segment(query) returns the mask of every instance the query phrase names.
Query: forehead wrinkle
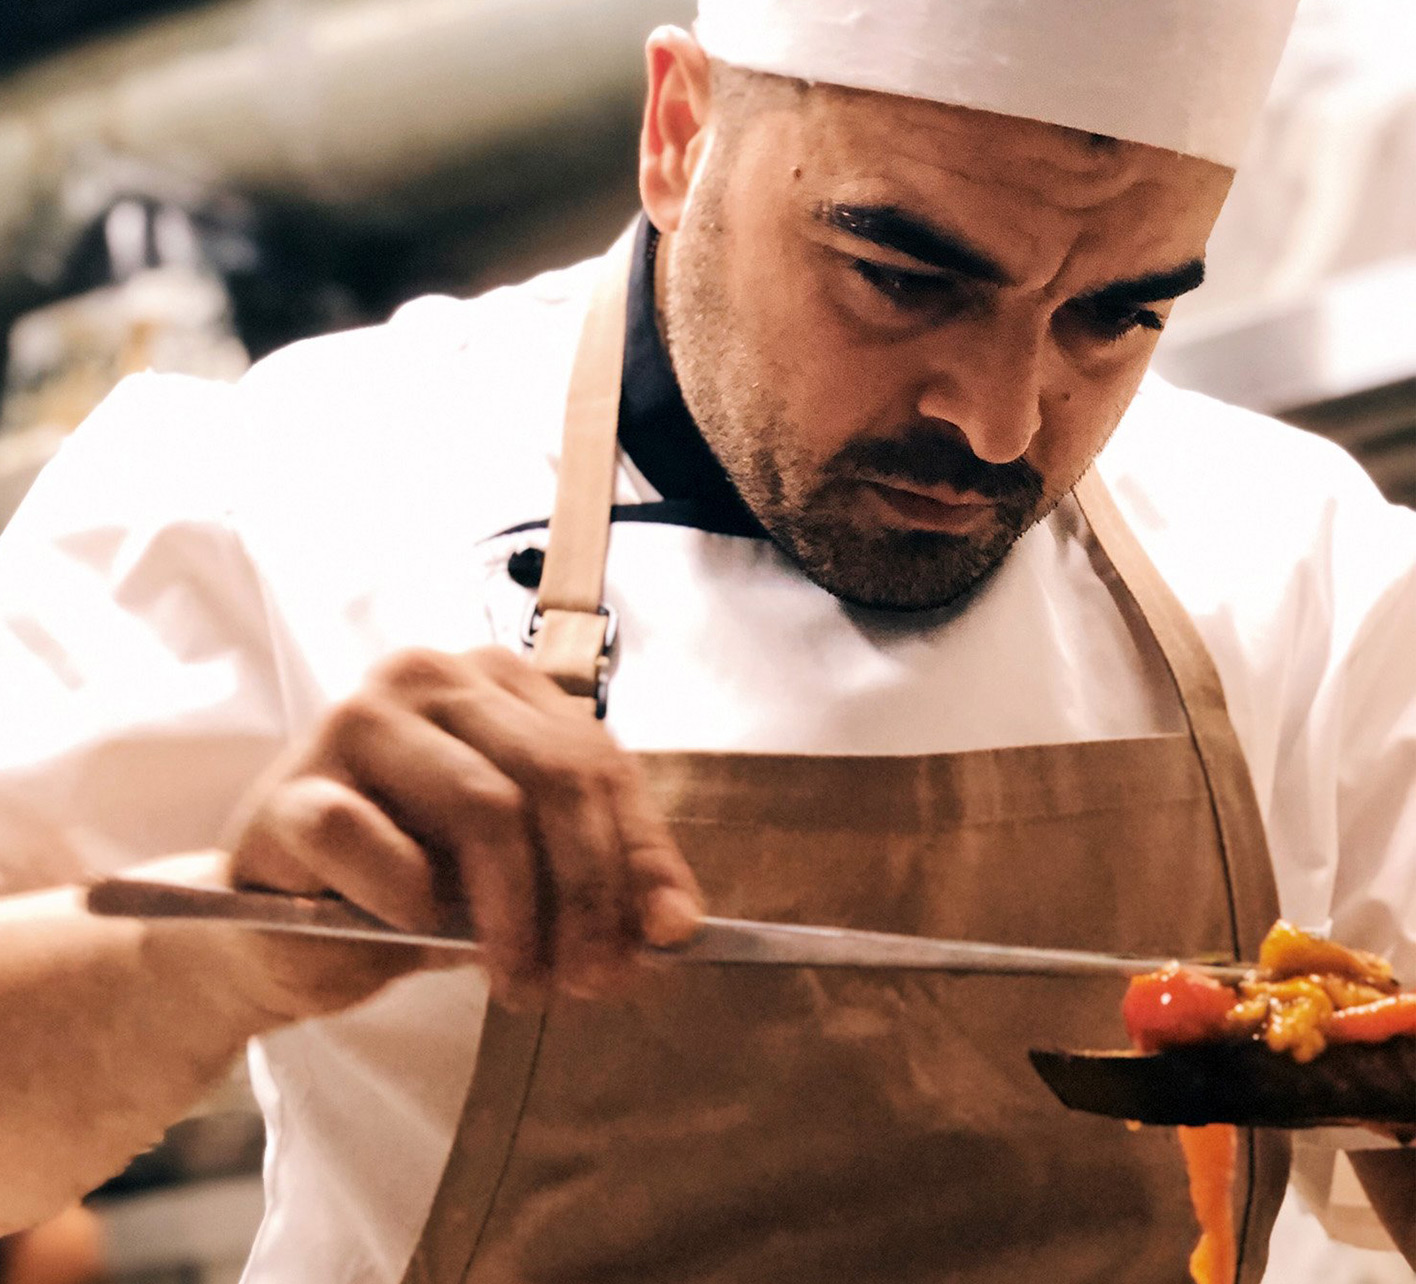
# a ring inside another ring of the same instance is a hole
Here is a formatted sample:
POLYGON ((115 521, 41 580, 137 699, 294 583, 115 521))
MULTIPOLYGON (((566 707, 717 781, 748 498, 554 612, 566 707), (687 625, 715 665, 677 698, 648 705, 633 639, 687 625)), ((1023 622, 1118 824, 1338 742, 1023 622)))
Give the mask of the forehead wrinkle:
POLYGON ((1032 206, 1066 216, 1091 216, 1155 187, 1156 181, 1150 165, 1140 162, 1103 165, 1083 173, 1055 165, 1049 157, 976 153, 962 164, 950 164, 949 169, 958 179, 1013 195, 1020 206, 1032 206))
POLYGON ((932 209, 947 211, 965 191, 973 194, 974 203, 1015 212, 1011 235, 1030 238, 1028 224, 1033 219, 1065 219, 1073 224, 1105 214, 1106 208, 1139 196, 1157 184, 1146 165, 1106 162, 1086 176, 1052 166, 1046 159, 1006 156, 969 146, 952 155, 941 155, 937 149, 910 144, 907 139, 892 139, 890 148, 863 149, 859 174, 839 173, 854 188, 856 179, 877 198, 878 193, 926 214, 932 209), (911 199, 900 201, 897 196, 902 189, 911 199), (947 195, 939 191, 942 184, 951 189, 947 195))
POLYGON ((806 100, 816 109, 805 112, 803 117, 828 135, 865 136, 872 159, 889 163, 892 159, 936 169, 965 167, 971 170, 1017 176, 1022 169, 1040 171, 1040 180, 1077 190, 1076 205, 1092 203, 1136 180, 1132 171, 1144 171, 1174 155, 1139 143, 1117 141, 1102 149, 1091 144, 1085 135, 1070 128, 949 105, 894 98, 888 95, 816 86, 806 100))
POLYGON ((1059 255, 1054 245, 1060 236, 1070 246, 1083 232, 1081 216, 1038 201, 1036 193, 1013 184, 1001 185, 963 164, 943 170, 932 165, 921 183, 916 175, 900 175, 909 197, 900 203, 904 209, 918 211, 964 238, 1002 266, 1014 283, 1011 291, 1029 292, 1041 288, 1061 270, 1067 251, 1059 255), (942 195, 938 190, 940 177, 947 176, 950 190, 942 195), (1013 191, 1027 199, 1008 199, 1013 191))
POLYGON ((868 92, 816 86, 808 94, 800 114, 807 142, 835 146, 887 170, 896 165, 982 178, 1022 189, 1050 188, 1053 205, 1078 211, 1106 202, 1138 183, 1154 176, 1157 168, 1185 163, 1177 154, 1135 142, 1117 141, 1106 147, 1092 146, 1085 135, 1069 128, 948 105, 924 102, 868 92))
POLYGON ((1153 196, 1166 197, 1165 185, 1152 172, 1125 172, 1105 191, 1093 191, 1091 201, 1067 201, 1023 174, 1000 182, 962 167, 953 169, 954 190, 972 197, 951 203, 953 207, 975 210, 967 222, 954 218, 958 230, 1008 269, 1022 292, 1038 291, 1048 297, 1069 298, 1096 291, 1114 283, 1169 271, 1204 256, 1204 238, 1186 234, 1187 221, 1184 217, 1155 219, 1143 215, 1153 196), (1104 261, 1104 271, 1083 263, 1094 252, 1104 261))

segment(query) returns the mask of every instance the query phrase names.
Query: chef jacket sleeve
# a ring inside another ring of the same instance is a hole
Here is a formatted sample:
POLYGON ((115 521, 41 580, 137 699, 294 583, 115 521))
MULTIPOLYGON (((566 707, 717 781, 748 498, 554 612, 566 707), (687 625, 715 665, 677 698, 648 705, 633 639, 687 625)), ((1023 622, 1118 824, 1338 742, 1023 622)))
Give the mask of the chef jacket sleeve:
POLYGON ((232 502, 244 469, 233 387, 177 376, 144 375, 125 381, 65 444, 0 537, 0 891, 15 891, 67 882, 154 856, 216 844, 236 798, 281 747, 286 733, 280 678, 263 584, 234 528, 232 502))
MULTIPOLYGON (((1338 856, 1333 869, 1329 925, 1334 939, 1356 943, 1389 957, 1406 985, 1416 982, 1416 513, 1387 507, 1369 509, 1346 550, 1337 542, 1332 590, 1338 600, 1360 580, 1363 608, 1346 651, 1338 660, 1335 790, 1338 856)), ((1375 1250, 1392 1248, 1343 1150, 1381 1149, 1393 1144, 1365 1130, 1348 1129, 1296 1134, 1293 1179, 1303 1202, 1331 1236, 1344 1243, 1375 1250)))
POLYGON ((1389 557, 1398 562, 1388 583, 1365 614, 1353 644, 1341 688, 1341 722, 1337 780, 1338 859, 1332 893, 1332 930, 1336 939, 1357 942, 1390 958, 1398 975, 1408 984, 1416 983, 1416 513, 1390 509, 1389 527, 1374 545, 1373 557, 1389 557))

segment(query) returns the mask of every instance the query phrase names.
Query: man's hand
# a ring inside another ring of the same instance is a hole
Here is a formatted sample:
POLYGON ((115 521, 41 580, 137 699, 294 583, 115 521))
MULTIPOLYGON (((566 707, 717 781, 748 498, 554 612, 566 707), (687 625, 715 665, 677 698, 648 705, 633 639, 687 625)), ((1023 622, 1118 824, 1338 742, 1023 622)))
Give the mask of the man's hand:
MULTIPOLYGON (((302 894, 334 892, 391 924, 415 932, 470 925, 483 945, 494 984, 504 993, 551 986, 584 998, 607 994, 626 981, 634 950, 642 943, 669 945, 691 937, 702 909, 696 882, 648 798, 634 760, 547 677, 504 649, 487 649, 460 656, 424 651, 401 652, 380 664, 360 691, 329 711, 309 742, 290 754, 258 784, 239 811, 232 869, 236 884, 302 894)), ((295 1017, 342 1005, 412 968, 447 963, 446 956, 379 946, 338 947, 260 936, 257 948, 272 988, 265 1001, 295 1017)))

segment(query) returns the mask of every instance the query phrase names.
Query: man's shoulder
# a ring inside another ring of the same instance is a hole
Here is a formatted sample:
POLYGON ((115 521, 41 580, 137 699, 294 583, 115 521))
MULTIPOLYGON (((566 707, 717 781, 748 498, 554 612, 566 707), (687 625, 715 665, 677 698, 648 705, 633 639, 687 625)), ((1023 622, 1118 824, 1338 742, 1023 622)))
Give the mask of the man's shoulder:
POLYGON ((302 341, 261 360, 235 385, 172 374, 137 374, 119 386, 65 444, 6 530, 10 550, 97 529, 151 533, 177 526, 221 526, 264 539, 297 526, 315 554, 336 551, 355 528, 425 531, 430 540, 454 523, 459 536, 478 537, 549 513, 568 375, 595 267, 593 261, 469 300, 431 297, 409 304, 383 325, 302 341))
POLYGON ((1102 472, 1118 492, 1130 492, 1136 504, 1149 507, 1155 525, 1203 526, 1225 537, 1264 522, 1292 531, 1329 522, 1335 510, 1374 516, 1398 512, 1385 500, 1359 463, 1336 443, 1280 420, 1148 377, 1101 459, 1102 472))
POLYGON ((1224 600, 1274 605, 1297 584, 1324 599, 1335 594, 1357 605, 1377 598, 1395 581, 1409 579, 1416 564, 1416 513, 1389 503, 1353 456, 1321 435, 1149 378, 1099 462, 1101 472, 1151 557, 1193 611, 1224 600))
POLYGON ((465 504, 485 513, 490 531, 547 510, 563 420, 564 398, 594 270, 593 261, 467 300, 431 296, 406 304, 384 325, 301 341, 253 366, 238 390, 240 427, 252 455, 267 465, 258 506, 288 505, 298 489, 340 487, 354 502, 388 496, 406 505, 409 493, 432 495, 455 483, 465 504))
MULTIPOLYGON (((316 410, 320 406, 367 411, 355 417, 380 427, 383 414, 399 406, 448 406, 471 386, 478 394, 474 402, 458 402, 462 412, 471 418, 498 408, 503 400, 519 404, 540 399, 562 370, 568 374, 594 268, 594 260, 467 299, 432 294, 404 304, 384 324, 307 339, 279 350, 257 363, 242 381, 242 400, 263 408, 316 410)), ((328 412, 317 412, 306 420, 326 420, 328 412)))

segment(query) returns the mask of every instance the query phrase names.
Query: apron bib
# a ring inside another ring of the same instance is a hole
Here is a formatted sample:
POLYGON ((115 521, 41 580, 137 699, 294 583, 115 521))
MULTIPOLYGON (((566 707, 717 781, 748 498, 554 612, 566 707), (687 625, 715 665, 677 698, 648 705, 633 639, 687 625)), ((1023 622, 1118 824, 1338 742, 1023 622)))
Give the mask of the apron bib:
MULTIPOLYGON (((544 1011, 512 1013, 491 1005, 461 1125, 404 1284, 750 1284, 830 1281, 1181 1284, 1197 1232, 1175 1134, 1067 1112, 1030 1069, 1030 1046, 1124 1047, 1119 981, 666 965, 617 1005, 556 998, 544 1011)), ((642 755, 652 789, 716 914, 949 937, 1169 956, 1253 957, 1278 905, 1257 802, 1212 663, 1193 624, 1155 571, 1093 471, 1076 495, 1115 576, 1111 586, 1150 630, 1174 680, 1190 734, 911 757, 672 753, 642 755)), ((622 245, 591 307, 572 378, 560 480, 531 638, 536 662, 593 709, 604 707, 613 621, 601 606, 615 460, 628 250, 622 245)), ((1277 1133, 1242 1137, 1236 1195, 1243 1284, 1258 1284, 1287 1173, 1287 1142, 1277 1133)))

